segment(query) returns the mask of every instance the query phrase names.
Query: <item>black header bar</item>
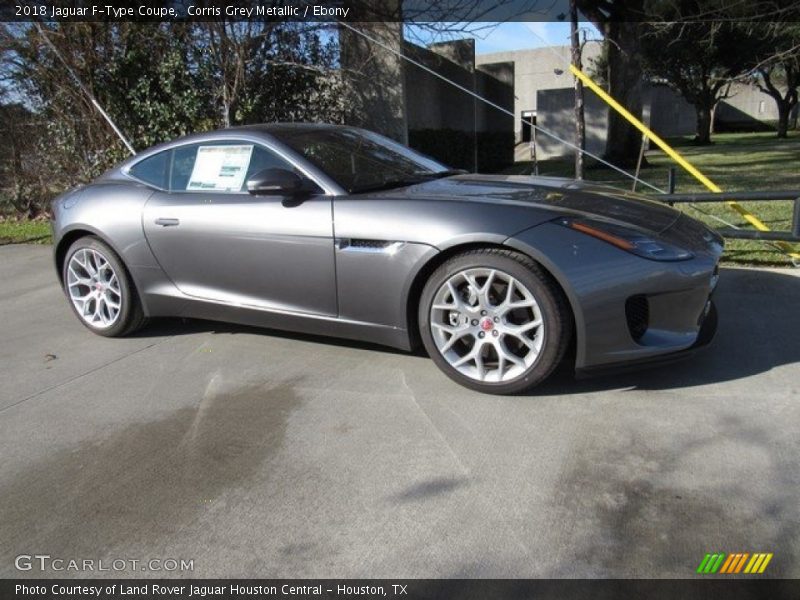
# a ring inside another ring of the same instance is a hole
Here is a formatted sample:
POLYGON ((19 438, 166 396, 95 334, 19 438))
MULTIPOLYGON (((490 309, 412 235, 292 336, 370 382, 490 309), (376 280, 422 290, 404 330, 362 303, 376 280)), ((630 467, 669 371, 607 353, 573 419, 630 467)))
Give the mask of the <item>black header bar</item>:
MULTIPOLYGON (((85 22, 100 21, 123 22, 184 22, 221 20, 232 21, 294 21, 323 22, 339 20, 351 22, 404 22, 409 23, 454 22, 462 23, 515 21, 524 22, 565 20, 569 12, 569 0, 137 0, 3 0, 0 4, 0 21, 11 22, 41 21, 46 22, 85 22)), ((701 19, 708 21, 732 20, 743 21, 800 21, 800 5, 790 0, 754 0, 743 3, 719 3, 719 9, 704 10, 701 19)), ((624 21, 658 21, 663 18, 649 9, 635 10, 621 2, 615 2, 613 20, 624 21)))
POLYGON ((466 580, 352 579, 296 580, 274 579, 218 580, 152 579, 133 580, 91 579, 57 580, 53 579, 7 580, 0 581, 0 598, 7 600, 78 600, 82 599, 107 600, 181 600, 185 599, 206 600, 263 600, 277 598, 296 600, 380 600, 427 600, 456 598, 460 600, 512 599, 571 600, 604 600, 635 598, 652 600, 671 599, 689 600, 700 599, 718 600, 793 599, 800 597, 800 580, 786 580, 730 577, 713 577, 682 580, 515 580, 507 579, 466 580))

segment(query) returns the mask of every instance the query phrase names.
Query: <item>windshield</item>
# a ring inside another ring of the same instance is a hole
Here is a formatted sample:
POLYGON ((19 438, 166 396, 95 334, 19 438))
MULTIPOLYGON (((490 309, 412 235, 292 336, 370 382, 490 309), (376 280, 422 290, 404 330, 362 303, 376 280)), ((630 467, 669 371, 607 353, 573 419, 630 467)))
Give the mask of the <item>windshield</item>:
POLYGON ((302 155, 350 193, 394 187, 416 183, 432 178, 453 174, 453 170, 431 159, 385 137, 368 131, 352 128, 286 130, 273 133, 276 137, 302 155))

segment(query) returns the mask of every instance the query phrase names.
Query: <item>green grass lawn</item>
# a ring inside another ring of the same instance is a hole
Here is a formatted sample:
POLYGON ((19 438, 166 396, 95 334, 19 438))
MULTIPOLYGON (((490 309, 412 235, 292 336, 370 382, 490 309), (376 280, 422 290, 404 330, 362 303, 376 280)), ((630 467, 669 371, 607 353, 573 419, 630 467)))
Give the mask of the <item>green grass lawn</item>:
POLYGON ((12 243, 28 243, 49 244, 51 241, 50 223, 46 220, 0 220, 0 245, 4 245, 12 243))
MULTIPOLYGON (((693 165, 725 191, 800 190, 800 132, 790 132, 790 138, 778 140, 773 132, 757 133, 717 134, 712 137, 715 143, 710 146, 698 146, 693 144, 690 137, 667 140, 693 165)), ((640 178, 662 189, 667 189, 668 167, 677 166, 676 192, 706 192, 706 188, 657 148, 646 153, 649 166, 641 171, 640 178)), ((792 261, 779 250, 763 242, 726 240, 725 262, 744 264, 790 266, 792 261)), ((793 203, 788 202, 741 202, 743 206, 754 214, 773 230, 788 230, 791 226, 793 203)), ((742 217, 725 204, 706 203, 693 205, 675 205, 689 214, 715 227, 725 226, 710 215, 723 219, 737 226, 752 228, 742 217)), ((610 169, 604 167, 587 169, 587 179, 631 190, 632 180, 610 169)), ((573 160, 559 159, 539 162, 539 175, 573 177, 573 160)), ((529 173, 533 170, 530 161, 514 164, 508 172, 529 173)), ((639 185, 638 191, 647 191, 639 185)))

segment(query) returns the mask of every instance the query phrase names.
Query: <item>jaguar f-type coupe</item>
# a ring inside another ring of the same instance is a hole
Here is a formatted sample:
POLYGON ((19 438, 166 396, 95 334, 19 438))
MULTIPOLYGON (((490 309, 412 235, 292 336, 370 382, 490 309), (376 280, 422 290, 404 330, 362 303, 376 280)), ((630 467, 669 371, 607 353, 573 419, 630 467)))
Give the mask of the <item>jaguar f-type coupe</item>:
POLYGON ((579 374, 676 356, 710 341, 717 324, 711 296, 717 281, 722 239, 706 226, 661 203, 617 189, 557 178, 465 174, 379 135, 353 127, 315 124, 269 124, 191 135, 141 152, 87 185, 68 191, 53 201, 54 254, 58 276, 75 315, 94 333, 114 337, 132 333, 152 317, 174 316, 207 319, 374 342, 410 351, 422 344, 435 363, 454 381, 483 392, 506 394, 524 392, 544 380, 565 359, 579 374))

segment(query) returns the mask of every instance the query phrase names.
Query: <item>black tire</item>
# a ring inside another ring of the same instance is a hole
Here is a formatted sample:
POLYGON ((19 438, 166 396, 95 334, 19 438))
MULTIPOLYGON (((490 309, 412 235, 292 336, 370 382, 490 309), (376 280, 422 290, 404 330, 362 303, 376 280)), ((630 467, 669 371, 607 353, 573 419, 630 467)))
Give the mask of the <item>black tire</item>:
POLYGON ((130 334, 144 326, 147 320, 142 307, 139 297, 129 273, 121 260, 111 247, 96 236, 84 236, 73 242, 66 253, 62 267, 62 278, 64 290, 70 305, 78 320, 92 332, 105 337, 120 337, 130 334), (78 252, 85 249, 91 250, 101 255, 109 264, 117 276, 121 295, 119 313, 115 322, 107 327, 94 326, 83 318, 70 297, 70 292, 68 288, 68 270, 71 258, 78 252))
POLYGON ((483 248, 464 252, 449 259, 431 274, 421 294, 418 317, 420 335, 429 356, 446 375, 463 386, 480 392, 505 395, 523 393, 545 380, 561 362, 570 344, 573 334, 573 321, 568 303, 561 288, 541 266, 530 258, 517 252, 495 248, 483 248), (439 351, 433 338, 430 321, 433 302, 438 290, 453 276, 464 270, 481 268, 495 269, 511 276, 524 285, 536 300, 544 325, 542 346, 532 364, 519 375, 506 381, 490 382, 480 381, 463 374, 450 364, 439 351))

